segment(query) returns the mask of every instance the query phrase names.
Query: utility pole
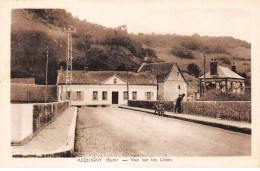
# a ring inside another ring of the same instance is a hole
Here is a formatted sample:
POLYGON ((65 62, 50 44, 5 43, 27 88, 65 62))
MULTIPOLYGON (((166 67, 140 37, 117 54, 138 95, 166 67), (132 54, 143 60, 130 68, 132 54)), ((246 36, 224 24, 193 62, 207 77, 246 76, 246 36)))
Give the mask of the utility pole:
POLYGON ((205 93, 206 89, 206 83, 205 70, 206 59, 205 56, 205 50, 204 52, 204 89, 203 93, 205 93))
POLYGON ((126 68, 127 74, 127 101, 129 101, 129 71, 130 67, 126 65, 125 70, 126 68))
POLYGON ((46 61, 46 72, 45 85, 48 85, 48 54, 49 48, 47 44, 47 48, 46 61))
POLYGON ((129 102, 129 87, 128 78, 129 80, 128 76, 129 77, 128 73, 129 74, 128 68, 127 70, 127 99, 129 102))
POLYGON ((67 61, 66 66, 67 64, 66 69, 66 83, 65 90, 66 94, 68 93, 69 99, 71 103, 71 96, 72 94, 71 89, 72 73, 72 58, 73 60, 72 53, 72 33, 75 33, 76 31, 76 29, 73 29, 73 30, 69 28, 67 31, 64 27, 64 32, 68 33, 67 34, 68 39, 67 46, 67 61), (68 91, 68 89, 69 90, 69 94, 68 91))
MULTIPOLYGON (((45 79, 45 95, 44 100, 45 104, 47 100, 47 96, 48 92, 47 94, 48 89, 47 91, 48 87, 48 58, 49 56, 48 55, 49 51, 48 42, 47 43, 46 58, 46 66, 45 70, 46 68, 45 79)), ((45 10, 46 14, 47 14, 46 18, 47 22, 47 27, 50 28, 48 27, 49 19, 49 14, 48 10, 45 10)))

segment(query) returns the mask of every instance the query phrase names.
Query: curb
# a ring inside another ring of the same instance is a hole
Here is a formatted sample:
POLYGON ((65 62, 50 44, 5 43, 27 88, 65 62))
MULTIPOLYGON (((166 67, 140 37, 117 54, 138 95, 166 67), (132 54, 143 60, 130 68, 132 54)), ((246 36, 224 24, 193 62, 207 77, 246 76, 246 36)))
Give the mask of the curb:
MULTIPOLYGON (((182 120, 196 123, 206 125, 220 128, 230 130, 235 132, 239 132, 249 134, 251 134, 251 128, 241 127, 219 123, 207 121, 204 121, 195 119, 185 118, 180 116, 176 116, 170 115, 166 113, 163 115, 166 117, 182 120)), ((129 108, 125 106, 118 106, 118 108, 126 109, 135 111, 139 111, 147 113, 154 114, 155 116, 154 112, 148 111, 144 109, 137 109, 129 108)))
POLYGON ((77 107, 75 107, 73 114, 72 120, 70 126, 68 133, 68 139, 66 145, 59 148, 59 149, 51 151, 47 153, 42 154, 14 154, 13 157, 16 158, 20 157, 27 158, 34 157, 39 158, 56 157, 73 157, 74 151, 75 134, 77 118, 77 107))

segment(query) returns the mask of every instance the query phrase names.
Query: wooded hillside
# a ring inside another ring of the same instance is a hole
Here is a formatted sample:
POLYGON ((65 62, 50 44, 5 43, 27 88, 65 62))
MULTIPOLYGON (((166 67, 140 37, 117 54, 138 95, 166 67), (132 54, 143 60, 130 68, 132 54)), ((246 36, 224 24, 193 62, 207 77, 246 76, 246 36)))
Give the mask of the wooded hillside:
POLYGON ((231 37, 214 37, 200 36, 196 34, 192 36, 181 36, 173 34, 169 35, 147 34, 139 33, 138 35, 134 34, 128 34, 126 26, 117 29, 109 28, 83 20, 80 20, 64 10, 60 9, 51 9, 47 10, 41 9, 14 9, 12 13, 11 38, 11 74, 12 78, 27 77, 34 77, 37 84, 45 84, 45 78, 46 58, 47 44, 49 48, 48 84, 56 84, 57 72, 60 65, 65 67, 66 62, 67 35, 64 31, 64 28, 75 28, 77 32, 73 36, 73 70, 82 70, 87 64, 90 70, 129 70, 136 71, 141 64, 145 56, 149 56, 151 62, 170 61, 178 62, 178 64, 182 70, 188 73, 188 65, 193 63, 199 66, 201 71, 203 68, 203 52, 206 52, 206 70, 208 70, 210 58, 214 57, 218 60, 220 65, 229 66, 233 61, 237 66, 237 71, 250 76, 251 70, 251 44, 231 37))

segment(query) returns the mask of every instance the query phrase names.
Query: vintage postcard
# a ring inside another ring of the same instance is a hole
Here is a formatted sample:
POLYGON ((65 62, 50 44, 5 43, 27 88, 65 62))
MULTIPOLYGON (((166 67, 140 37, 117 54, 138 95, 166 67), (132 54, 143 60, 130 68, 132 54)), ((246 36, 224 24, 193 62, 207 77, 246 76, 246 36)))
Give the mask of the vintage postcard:
POLYGON ((1 50, 1 110, 0 129, 1 143, 0 167, 148 167, 174 168, 181 167, 260 167, 259 109, 259 69, 260 29, 258 1, 201 1, 147 0, 121 1, 117 0, 37 1, 25 1, 5 0, 0 2, 1 14, 1 50))

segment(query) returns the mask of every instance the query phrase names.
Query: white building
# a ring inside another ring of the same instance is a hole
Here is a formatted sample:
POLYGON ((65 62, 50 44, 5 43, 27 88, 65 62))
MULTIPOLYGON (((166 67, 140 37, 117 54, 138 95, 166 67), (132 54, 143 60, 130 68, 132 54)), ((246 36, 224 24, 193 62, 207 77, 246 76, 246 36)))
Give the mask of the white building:
POLYGON ((138 68, 138 73, 150 73, 154 75, 157 79, 158 87, 158 100, 174 101, 182 94, 186 94, 183 100, 186 101, 187 97, 188 83, 182 73, 177 63, 173 62, 162 62, 160 63, 143 63, 139 69, 138 68))
POLYGON ((66 88, 66 71, 62 70, 59 70, 58 73, 57 83, 58 87, 58 99, 59 101, 71 98, 71 105, 100 105, 123 104, 127 104, 128 96, 129 91, 129 100, 148 100, 155 101, 157 97, 157 89, 156 78, 150 73, 140 73, 121 71, 72 71, 72 79, 70 88, 66 88))

